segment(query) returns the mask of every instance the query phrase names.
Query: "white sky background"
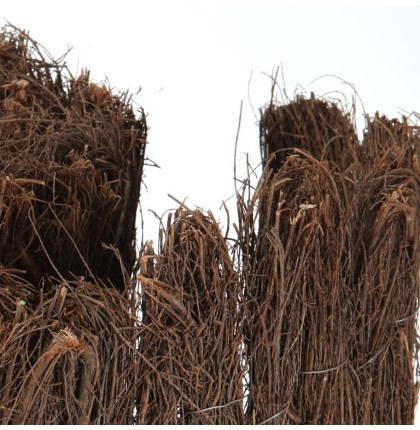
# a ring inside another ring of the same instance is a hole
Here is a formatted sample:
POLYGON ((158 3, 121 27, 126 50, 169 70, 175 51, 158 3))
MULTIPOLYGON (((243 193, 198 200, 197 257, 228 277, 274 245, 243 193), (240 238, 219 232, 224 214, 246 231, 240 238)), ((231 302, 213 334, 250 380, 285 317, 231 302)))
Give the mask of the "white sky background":
MULTIPOLYGON (((241 100, 244 104, 238 146, 238 178, 245 176, 246 153, 250 154, 252 166, 260 163, 257 119, 253 113, 270 100, 271 82, 268 76, 279 66, 283 66, 287 95, 292 98, 296 90, 314 91, 318 95, 333 91, 344 91, 349 101, 354 94, 350 87, 337 78, 323 78, 310 85, 312 81, 323 75, 336 75, 354 85, 368 113, 373 114, 377 110, 392 117, 404 112, 420 111, 420 62, 419 58, 420 26, 420 6, 288 6, 278 2, 260 3, 245 2, 246 6, 238 6, 239 2, 158 2, 89 0, 65 2, 53 1, 0 1, 0 18, 29 31, 31 36, 46 47, 57 58, 72 46, 67 62, 74 75, 82 67, 90 68, 93 81, 103 81, 106 76, 113 87, 135 93, 141 85, 142 90, 134 99, 148 114, 149 142, 147 155, 162 168, 146 168, 144 180, 149 190, 143 189, 141 198, 145 224, 144 237, 156 241, 158 233, 158 223, 149 210, 154 210, 159 214, 178 205, 166 195, 172 194, 192 208, 196 206, 211 210, 224 223, 224 216, 218 207, 234 193, 233 167, 235 139, 237 131, 241 100)), ((235 211, 232 198, 230 208, 235 211)))

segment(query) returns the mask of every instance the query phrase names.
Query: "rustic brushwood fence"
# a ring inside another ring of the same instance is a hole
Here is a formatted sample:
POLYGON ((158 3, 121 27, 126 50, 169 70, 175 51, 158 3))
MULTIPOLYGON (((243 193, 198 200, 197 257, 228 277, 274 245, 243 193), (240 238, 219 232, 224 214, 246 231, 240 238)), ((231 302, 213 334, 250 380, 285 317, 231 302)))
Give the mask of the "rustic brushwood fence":
POLYGON ((248 177, 237 195, 238 218, 232 229, 236 237, 226 237, 211 211, 190 209, 182 202, 162 229, 156 251, 148 241, 136 256, 135 223, 146 156, 147 126, 143 110, 134 111, 129 93, 115 94, 108 86, 91 83, 88 70, 73 78, 63 59, 57 61, 26 33, 8 25, 0 33, 0 424, 412 424, 417 400, 419 375, 418 348, 420 173, 420 139, 418 126, 409 118, 390 120, 382 116, 366 117, 366 130, 360 142, 351 117, 338 104, 314 97, 300 97, 283 105, 272 101, 261 110, 260 133, 263 172, 255 186, 248 177))

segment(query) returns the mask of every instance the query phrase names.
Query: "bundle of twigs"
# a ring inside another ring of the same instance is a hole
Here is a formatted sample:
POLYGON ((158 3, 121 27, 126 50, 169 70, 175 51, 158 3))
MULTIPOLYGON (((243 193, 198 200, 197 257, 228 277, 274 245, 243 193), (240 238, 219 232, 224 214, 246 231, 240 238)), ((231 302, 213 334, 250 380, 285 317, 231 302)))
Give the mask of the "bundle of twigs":
POLYGON ((347 253, 349 238, 348 224, 349 214, 343 203, 334 177, 329 170, 327 163, 318 161, 306 153, 299 150, 289 157, 277 173, 267 169, 251 200, 240 199, 241 226, 239 243, 242 251, 245 310, 246 349, 249 362, 249 402, 247 412, 249 421, 254 423, 285 424, 313 423, 322 424, 346 421, 348 413, 343 404, 348 395, 345 381, 349 378, 347 362, 349 343, 351 313, 347 280, 350 274, 349 259, 347 253))
POLYGON ((139 332, 136 313, 134 272, 135 252, 135 224, 146 145, 146 126, 143 111, 136 117, 128 94, 113 94, 108 87, 90 82, 88 71, 74 79, 62 60, 54 61, 45 50, 25 33, 12 27, 7 27, 0 32, 0 424, 130 424, 134 422, 138 368, 137 349, 139 332))
POLYGON ((207 216, 198 210, 193 211, 182 206, 175 214, 173 223, 170 218, 159 256, 145 255, 142 276, 142 307, 143 315, 140 351, 142 357, 138 401, 138 422, 142 424, 240 424, 244 423, 243 406, 243 368, 241 352, 242 336, 238 306, 239 285, 237 273, 233 267, 228 248, 218 226, 210 212, 207 216))
POLYGON ((284 105, 277 105, 273 101, 262 110, 260 124, 260 143, 263 162, 270 160, 271 167, 279 168, 295 148, 304 150, 320 161, 327 160, 332 164, 336 165, 338 169, 344 171, 358 161, 357 146, 357 136, 350 118, 349 114, 344 114, 342 109, 337 104, 319 99, 312 93, 309 99, 299 96, 296 100, 284 105))
POLYGON ((420 170, 417 162, 420 149, 420 138, 418 129, 405 121, 391 120, 378 116, 369 121, 362 148, 366 156, 362 159, 364 172, 358 204, 358 217, 354 219, 354 282, 355 294, 352 301, 357 311, 356 331, 354 340, 353 365, 358 370, 359 410, 358 422, 362 424, 409 424, 414 422, 414 411, 417 399, 418 361, 418 349, 416 323, 418 314, 420 255, 418 244, 420 219, 420 170))
POLYGON ((363 145, 358 144, 349 117, 337 113, 338 107, 319 100, 300 98, 286 106, 269 105, 262 114, 261 132, 265 171, 254 193, 246 186, 239 198, 238 257, 242 264, 242 283, 246 300, 244 304, 246 353, 249 363, 249 399, 246 414, 250 423, 380 424, 413 423, 414 417, 418 349, 416 329, 420 259, 418 250, 420 193, 418 160, 420 145, 418 129, 408 123, 377 117, 369 122, 363 145))
POLYGON ((364 141, 360 144, 350 118, 337 104, 301 97, 286 105, 268 104, 261 115, 261 144, 264 172, 255 190, 247 182, 238 198, 237 245, 230 249, 213 215, 181 206, 169 220, 156 256, 150 244, 146 246, 137 268, 134 264, 135 221, 144 161, 147 129, 143 112, 136 118, 128 93, 114 95, 109 88, 91 83, 87 71, 74 79, 62 60, 56 61, 25 33, 9 26, 0 33, 0 424, 408 424, 413 423, 419 374, 417 332, 420 272, 420 138, 417 126, 377 116, 368 120, 364 141), (141 284, 140 300, 136 297, 137 279, 141 284))
POLYGON ((0 268, 0 424, 72 424, 133 424, 137 380, 136 339, 136 318, 131 309, 132 305, 115 289, 107 289, 81 281, 47 285, 45 289, 38 290, 22 278, 22 273, 8 269, 0 268))
POLYGON ((36 285, 45 274, 72 279, 81 276, 94 282, 94 276, 123 290, 125 282, 123 272, 131 272, 135 259, 135 224, 145 153, 147 129, 143 112, 136 118, 128 93, 114 95, 108 87, 90 82, 89 72, 85 71, 75 79, 66 67, 63 59, 54 61, 45 49, 23 32, 8 26, 0 32, 0 264, 7 267, 26 270, 24 277, 36 285), (121 259, 117 258, 113 250, 103 244, 118 248, 121 259))
POLYGON ((363 164, 365 175, 369 175, 370 171, 375 170, 375 175, 378 176, 391 169, 402 168, 414 169, 416 171, 420 170, 420 166, 419 127, 414 123, 410 123, 406 117, 403 117, 401 121, 397 119, 389 119, 385 116, 381 116, 377 113, 373 118, 367 117, 367 126, 364 133, 364 138, 361 146, 359 146, 359 158, 363 164))

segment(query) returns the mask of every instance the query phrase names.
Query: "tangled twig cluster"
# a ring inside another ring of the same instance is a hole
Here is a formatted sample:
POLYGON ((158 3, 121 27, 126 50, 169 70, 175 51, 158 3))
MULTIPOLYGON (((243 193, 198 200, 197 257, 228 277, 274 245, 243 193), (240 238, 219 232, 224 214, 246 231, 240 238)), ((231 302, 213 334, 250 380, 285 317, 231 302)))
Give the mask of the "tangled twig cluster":
POLYGON ((52 60, 43 48, 24 33, 9 27, 0 34, 0 424, 413 424, 419 376, 417 330, 419 295, 420 139, 418 127, 407 122, 377 116, 368 119, 363 141, 359 142, 350 118, 335 104, 314 98, 299 98, 285 105, 269 104, 261 113, 260 133, 264 171, 255 189, 248 178, 237 196, 238 217, 233 244, 226 239, 212 213, 189 209, 182 202, 161 233, 158 252, 147 242, 137 262, 134 250, 136 214, 144 163, 147 128, 142 110, 136 117, 128 94, 113 95, 109 88, 91 83, 87 71, 74 79, 63 63, 52 60))

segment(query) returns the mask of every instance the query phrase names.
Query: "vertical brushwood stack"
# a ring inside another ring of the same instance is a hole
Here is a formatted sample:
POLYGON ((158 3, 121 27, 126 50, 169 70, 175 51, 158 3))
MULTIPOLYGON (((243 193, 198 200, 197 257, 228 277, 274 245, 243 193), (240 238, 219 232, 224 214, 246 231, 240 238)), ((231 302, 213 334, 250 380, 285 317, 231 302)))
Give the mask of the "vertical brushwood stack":
POLYGON ((249 401, 247 411, 248 421, 253 423, 292 424, 408 424, 413 422, 416 397, 417 347, 416 330, 420 259, 418 251, 420 197, 418 159, 420 143, 417 127, 377 117, 369 122, 363 143, 359 145, 349 117, 342 114, 337 106, 311 97, 280 106, 271 104, 263 111, 261 121, 261 143, 265 170, 254 194, 246 200, 244 194, 239 200, 240 235, 239 242, 243 271, 246 352, 249 362, 249 401))
POLYGON ((143 382, 139 387, 139 403, 141 408, 138 419, 140 424, 243 424, 243 371, 241 351, 242 337, 238 304, 239 288, 238 275, 233 266, 228 248, 218 226, 211 213, 207 216, 198 210, 193 211, 182 206, 175 214, 174 221, 169 220, 161 250, 153 264, 153 255, 146 255, 145 273, 140 276, 143 287, 143 324, 140 348, 144 365, 140 374, 143 382))
POLYGON ((87 70, 75 79, 63 63, 53 60, 48 52, 23 32, 12 27, 5 27, 0 34, 0 424, 127 424, 133 421, 137 367, 135 357, 137 324, 134 306, 132 274, 135 261, 135 224, 145 153, 147 128, 143 111, 136 117, 128 94, 115 95, 105 86, 91 82, 87 70))
POLYGON ((350 118, 337 104, 303 96, 283 106, 271 102, 262 112, 260 128, 263 175, 254 189, 248 177, 237 197, 238 217, 234 239, 224 236, 212 213, 189 209, 184 204, 168 218, 166 230, 161 232, 158 254, 148 242, 136 264, 135 223, 145 157, 147 130, 144 111, 134 112, 129 94, 114 94, 108 87, 91 82, 87 70, 73 78, 63 61, 57 62, 25 33, 9 26, 0 31, 0 424, 214 424, 413 424, 419 377, 417 331, 420 259, 420 131, 406 119, 392 121, 378 115, 370 117, 361 143, 350 118))
POLYGON ((420 136, 417 128, 408 124, 407 120, 390 120, 377 116, 369 120, 362 147, 364 157, 362 158, 363 172, 358 208, 358 217, 354 221, 355 262, 354 303, 357 319, 353 364, 356 369, 362 395, 360 400, 358 421, 362 424, 413 424, 417 392, 415 381, 418 377, 417 358, 418 354, 417 325, 420 260, 419 243, 420 189, 420 171, 418 161, 420 154, 420 136))

